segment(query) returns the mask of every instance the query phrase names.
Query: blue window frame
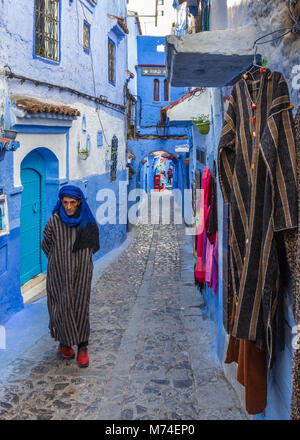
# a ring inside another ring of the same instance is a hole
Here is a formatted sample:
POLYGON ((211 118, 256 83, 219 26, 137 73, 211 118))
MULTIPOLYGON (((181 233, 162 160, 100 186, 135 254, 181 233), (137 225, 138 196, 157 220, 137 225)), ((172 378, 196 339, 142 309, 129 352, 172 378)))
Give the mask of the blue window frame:
POLYGON ((50 64, 59 64, 61 55, 61 0, 34 0, 34 18, 33 41, 33 58, 39 59, 50 64))
POLYGON ((97 133, 97 144, 98 148, 102 147, 103 145, 103 135, 102 131, 99 130, 97 133))
POLYGON ((83 48, 85 53, 89 54, 90 52, 90 24, 85 20, 84 19, 83 26, 83 48))
POLYGON ((108 79, 109 83, 115 86, 116 84, 116 45, 112 39, 108 37, 108 79))

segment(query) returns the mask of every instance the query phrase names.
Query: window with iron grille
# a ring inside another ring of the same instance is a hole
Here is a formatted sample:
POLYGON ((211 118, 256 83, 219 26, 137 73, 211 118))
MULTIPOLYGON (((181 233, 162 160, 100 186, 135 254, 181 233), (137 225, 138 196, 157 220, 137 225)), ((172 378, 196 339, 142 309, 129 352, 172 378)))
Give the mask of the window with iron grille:
POLYGON ((115 181, 116 179, 117 166, 118 152, 118 138, 114 135, 112 139, 111 154, 111 168, 110 177, 111 181, 115 181))
POLYGON ((84 19, 83 28, 83 47, 85 52, 89 53, 90 45, 90 24, 86 21, 84 19))
POLYGON ((59 14, 60 0, 35 0, 35 55, 44 58, 57 62, 59 61, 59 14))
POLYGON ((115 85, 115 46, 114 42, 110 39, 108 39, 108 76, 109 82, 115 85))

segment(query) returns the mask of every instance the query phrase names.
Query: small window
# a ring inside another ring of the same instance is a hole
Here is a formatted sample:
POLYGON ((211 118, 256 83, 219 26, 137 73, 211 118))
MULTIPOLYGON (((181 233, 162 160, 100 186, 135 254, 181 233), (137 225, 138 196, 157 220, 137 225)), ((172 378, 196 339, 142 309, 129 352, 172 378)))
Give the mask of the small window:
POLYGON ((99 148, 103 146, 103 134, 101 130, 100 129, 97 133, 97 147, 99 148))
POLYGON ((164 81, 164 101, 169 101, 170 99, 170 84, 166 78, 164 81))
POLYGON ((160 81, 158 79, 154 79, 153 88, 154 88, 153 95, 153 100, 156 101, 160 101, 160 81))
POLYGON ((47 59, 57 62, 59 61, 59 10, 60 4, 59 0, 35 0, 35 55, 47 59))
POLYGON ((115 85, 116 80, 115 79, 115 46, 114 42, 110 39, 108 39, 108 78, 110 83, 114 85, 115 85))
POLYGON ((88 53, 89 53, 90 47, 90 24, 86 21, 84 19, 83 32, 83 47, 85 52, 88 53))

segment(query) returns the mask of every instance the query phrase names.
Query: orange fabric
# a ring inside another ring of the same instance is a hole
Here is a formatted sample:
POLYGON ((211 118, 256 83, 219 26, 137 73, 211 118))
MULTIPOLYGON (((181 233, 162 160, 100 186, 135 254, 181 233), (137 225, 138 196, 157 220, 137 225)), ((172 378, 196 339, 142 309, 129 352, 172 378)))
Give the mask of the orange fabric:
MULTIPOLYGON (((267 369, 266 356, 265 352, 255 346, 253 342, 246 340, 240 340, 230 335, 230 338, 225 363, 230 363, 235 362, 238 364, 237 377, 238 382, 242 384, 245 388, 245 404, 247 412, 252 415, 261 413, 265 410, 267 403, 267 369)), ((235 312, 235 303, 233 306, 233 319, 235 312)))

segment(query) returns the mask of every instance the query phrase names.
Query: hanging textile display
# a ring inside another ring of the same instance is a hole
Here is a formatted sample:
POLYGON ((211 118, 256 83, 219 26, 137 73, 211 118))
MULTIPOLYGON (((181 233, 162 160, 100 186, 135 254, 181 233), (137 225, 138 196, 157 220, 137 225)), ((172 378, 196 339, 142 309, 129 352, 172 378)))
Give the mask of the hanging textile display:
POLYGON ((205 167, 203 174, 202 183, 202 188, 201 195, 199 216, 197 236, 197 257, 195 273, 195 280, 199 283, 205 282, 205 268, 203 258, 203 253, 205 249, 204 245, 205 225, 205 221, 207 216, 208 202, 209 193, 210 177, 210 171, 208 167, 205 167))
POLYGON ((194 254, 195 281, 201 286, 206 283, 208 287, 213 289, 213 294, 216 295, 218 287, 218 246, 217 223, 217 210, 216 187, 215 178, 210 174, 210 170, 207 166, 203 171, 201 194, 200 200, 197 199, 196 214, 196 229, 197 233, 195 237, 194 254))
POLYGON ((273 360, 275 337, 275 319, 277 310, 280 272, 276 239, 276 233, 297 228, 298 223, 296 176, 296 160, 293 117, 290 108, 290 101, 288 87, 282 74, 261 68, 257 76, 245 75, 233 88, 220 139, 218 157, 219 179, 224 201, 229 204, 229 253, 230 272, 234 307, 232 313, 231 343, 228 348, 227 362, 236 361, 243 366, 244 377, 239 377, 240 381, 246 388, 246 409, 251 414, 262 412, 266 404, 266 395, 261 397, 258 402, 249 402, 250 397, 266 392, 266 372, 265 363, 270 369, 273 360), (233 345, 238 339, 239 353, 233 354, 233 345), (252 361, 257 356, 257 367, 252 361), (252 369, 256 368, 254 376, 252 369))

